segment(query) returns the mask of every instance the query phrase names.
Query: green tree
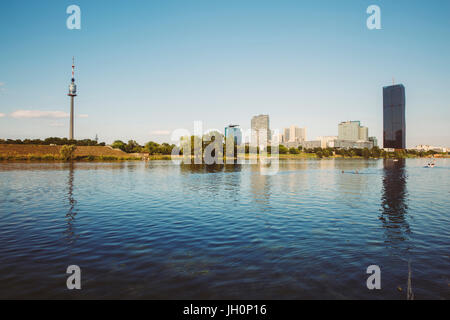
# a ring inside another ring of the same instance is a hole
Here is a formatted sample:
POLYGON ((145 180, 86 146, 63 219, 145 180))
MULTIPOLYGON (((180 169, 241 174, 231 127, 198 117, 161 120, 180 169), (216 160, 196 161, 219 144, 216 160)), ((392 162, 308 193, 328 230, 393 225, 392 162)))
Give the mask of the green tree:
POLYGON ((279 154, 287 154, 289 151, 289 149, 283 145, 279 145, 279 154))
POLYGON ((160 145, 158 143, 151 141, 147 143, 144 148, 145 152, 147 152, 151 155, 156 154, 160 152, 160 145))
POLYGON ((292 154, 299 154, 300 153, 298 149, 293 147, 289 149, 289 153, 292 154))
POLYGON ((126 152, 126 144, 124 142, 120 140, 116 140, 111 146, 113 147, 111 148, 119 149, 125 152, 126 152))
POLYGON ((142 151, 142 147, 134 140, 129 140, 126 146, 125 147, 125 151, 128 153, 138 153, 142 151))
POLYGON ((372 157, 376 158, 380 158, 381 154, 381 151, 379 147, 374 147, 371 149, 371 153, 372 157))
POLYGON ((172 153, 173 148, 177 147, 173 144, 171 145, 167 143, 163 143, 163 144, 159 146, 158 150, 160 154, 167 155, 171 155, 172 153))
POLYGON ((370 152, 368 148, 364 148, 362 151, 362 156, 366 159, 370 158, 370 152))

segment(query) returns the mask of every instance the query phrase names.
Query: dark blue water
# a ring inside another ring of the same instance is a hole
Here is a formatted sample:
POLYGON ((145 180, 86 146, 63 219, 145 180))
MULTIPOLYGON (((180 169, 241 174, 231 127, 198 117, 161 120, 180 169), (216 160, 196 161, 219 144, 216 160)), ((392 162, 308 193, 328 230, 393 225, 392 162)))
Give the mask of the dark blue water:
POLYGON ((405 299, 409 261, 411 265, 412 288, 416 299, 448 299, 450 295, 450 160, 438 160, 436 169, 424 169, 425 159, 403 161, 359 160, 282 161, 278 175, 262 176, 257 165, 242 165, 215 167, 174 165, 169 161, 110 163, 0 163, 0 298, 106 298, 195 299, 199 298, 276 299, 328 298, 335 299, 405 299), (82 289, 70 291, 66 288, 66 267, 73 264, 80 266, 82 274, 82 289), (366 267, 374 264, 381 267, 381 291, 369 291, 366 286, 366 267))

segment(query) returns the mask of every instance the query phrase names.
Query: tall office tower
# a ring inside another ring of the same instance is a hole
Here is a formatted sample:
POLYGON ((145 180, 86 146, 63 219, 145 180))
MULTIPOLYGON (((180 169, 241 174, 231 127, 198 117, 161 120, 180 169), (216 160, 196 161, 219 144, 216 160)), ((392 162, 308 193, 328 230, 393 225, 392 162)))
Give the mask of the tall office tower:
POLYGON ((74 63, 74 59, 73 57, 72 72, 72 77, 71 82, 69 86, 69 90, 68 97, 69 95, 71 100, 70 107, 70 125, 69 136, 69 140, 73 140, 74 138, 74 97, 78 96, 77 95, 76 92, 76 88, 74 74, 74 70, 75 66, 74 63))
POLYGON ((271 138, 271 134, 269 122, 269 116, 267 115, 257 115, 259 116, 254 116, 251 120, 251 127, 252 133, 257 135, 257 145, 263 144, 261 140, 261 144, 259 140, 261 134, 267 135, 267 144, 270 142, 271 138))
POLYGON ((406 149, 406 134, 405 99, 405 88, 402 84, 383 87, 383 148, 403 149, 406 149))
POLYGON ((230 138, 234 139, 234 143, 237 145, 243 144, 242 143, 242 132, 239 126, 240 125, 229 125, 229 126, 225 128, 225 138, 230 138))
POLYGON ((344 122, 341 122, 338 126, 338 140, 351 141, 368 141, 368 128, 366 127, 361 126, 360 121, 348 121, 344 122))

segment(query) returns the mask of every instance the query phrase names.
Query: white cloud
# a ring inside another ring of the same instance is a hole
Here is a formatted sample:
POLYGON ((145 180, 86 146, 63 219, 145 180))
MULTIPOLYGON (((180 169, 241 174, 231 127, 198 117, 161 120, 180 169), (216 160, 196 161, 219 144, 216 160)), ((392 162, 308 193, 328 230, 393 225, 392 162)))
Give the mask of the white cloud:
POLYGON ((90 116, 87 114, 79 114, 78 117, 81 118, 87 118, 90 116))
POLYGON ((19 119, 24 118, 65 118, 69 117, 69 114, 61 111, 51 111, 29 110, 18 110, 12 113, 11 112, 11 117, 19 119))
POLYGON ((3 113, 0 113, 0 118, 3 117, 7 116, 3 113))
POLYGON ((152 131, 151 134, 156 135, 170 135, 171 133, 171 131, 163 130, 155 130, 157 131, 152 131))

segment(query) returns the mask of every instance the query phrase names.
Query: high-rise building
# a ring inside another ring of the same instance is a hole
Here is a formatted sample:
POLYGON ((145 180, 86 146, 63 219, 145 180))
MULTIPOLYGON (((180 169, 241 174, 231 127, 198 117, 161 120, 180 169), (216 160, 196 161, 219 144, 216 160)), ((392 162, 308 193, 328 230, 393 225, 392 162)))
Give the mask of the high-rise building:
POLYGON ((344 122, 341 122, 338 126, 338 140, 351 141, 368 141, 368 128, 366 127, 361 126, 360 121, 348 121, 344 122))
POLYGON ((263 144, 263 141, 260 141, 260 136, 263 135, 267 135, 267 139, 266 143, 268 144, 271 139, 271 134, 269 120, 269 116, 267 115, 257 115, 259 116, 254 116, 251 120, 251 129, 253 134, 256 134, 256 144, 259 145, 263 144))
POLYGON ((383 148, 402 149, 406 149, 406 128, 405 105, 405 88, 402 84, 383 87, 383 148))
POLYGON ((237 145, 243 144, 242 143, 242 132, 239 126, 240 125, 229 125, 229 126, 225 128, 225 138, 230 138, 234 139, 234 143, 237 145))
POLYGON ((289 137, 288 142, 301 142, 306 140, 306 128, 300 128, 294 125, 293 124, 290 128, 286 129, 285 128, 285 132, 287 129, 289 132, 289 137))

